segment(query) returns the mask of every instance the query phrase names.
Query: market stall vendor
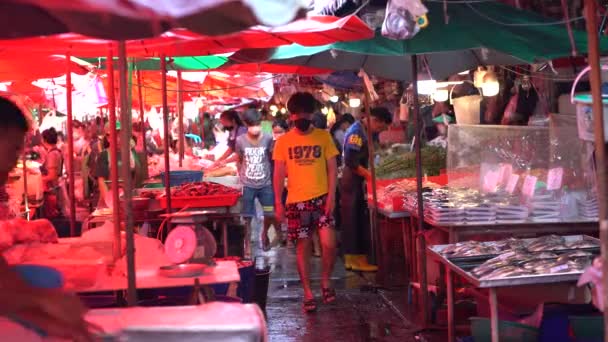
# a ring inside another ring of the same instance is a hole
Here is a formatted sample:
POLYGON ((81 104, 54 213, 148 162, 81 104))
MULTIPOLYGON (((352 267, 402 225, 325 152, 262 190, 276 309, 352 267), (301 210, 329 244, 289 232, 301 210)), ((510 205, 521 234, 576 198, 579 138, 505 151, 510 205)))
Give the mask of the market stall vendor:
MULTIPOLYGON (((11 318, 29 328, 33 327, 47 335, 53 337, 65 338, 76 341, 92 341, 84 316, 86 309, 77 297, 58 290, 36 288, 26 282, 22 276, 7 264, 4 258, 0 257, 0 315, 11 318)), ((9 173, 15 166, 23 148, 25 135, 28 130, 28 123, 22 111, 12 102, 0 96, 0 114, 4 118, 0 122, 0 184, 5 184, 9 173)), ((7 217, 0 217, 1 220, 7 217)))
POLYGON ((213 167, 220 167, 226 164, 231 162, 235 162, 239 157, 234 154, 236 143, 236 139, 240 136, 247 133, 247 127, 243 123, 240 118, 238 112, 234 110, 229 110, 222 113, 220 117, 220 122, 225 130, 229 131, 229 134, 227 144, 228 148, 221 157, 216 160, 213 167))
POLYGON ((43 209, 43 216, 46 218, 53 218, 60 217, 62 205, 60 186, 60 180, 63 168, 63 152, 57 147, 58 141, 58 135, 54 128, 50 128, 42 132, 42 136, 43 140, 42 144, 46 152, 44 161, 41 167, 42 179, 43 180, 45 196, 44 195, 45 203, 43 209))
POLYGON ((345 133, 343 158, 344 168, 340 181, 341 201, 341 214, 343 234, 343 242, 345 257, 345 267, 352 270, 368 272, 376 271, 377 267, 369 264, 367 259, 366 251, 369 239, 369 231, 368 227, 369 221, 366 216, 366 205, 364 191, 364 181, 371 181, 371 174, 367 168, 369 159, 368 148, 369 139, 366 133, 366 120, 370 120, 372 134, 377 136, 381 132, 385 130, 392 121, 392 115, 385 107, 378 107, 372 109, 369 117, 356 122, 345 133))
POLYGON ((435 138, 428 142, 428 145, 445 148, 446 150, 447 146, 447 133, 449 124, 455 123, 454 117, 451 112, 443 113, 437 116, 433 120, 438 131, 438 135, 435 138))

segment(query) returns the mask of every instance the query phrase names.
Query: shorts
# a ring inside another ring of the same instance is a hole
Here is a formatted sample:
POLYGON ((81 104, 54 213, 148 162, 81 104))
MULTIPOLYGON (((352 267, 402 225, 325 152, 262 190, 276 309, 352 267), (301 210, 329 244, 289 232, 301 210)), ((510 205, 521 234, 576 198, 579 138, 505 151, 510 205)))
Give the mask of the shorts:
POLYGON ((257 198, 263 208, 264 216, 267 217, 274 215, 274 193, 272 185, 269 185, 262 188, 254 188, 243 186, 242 205, 242 215, 246 217, 256 217, 256 212, 255 199, 257 198))
POLYGON ((335 224, 333 215, 326 216, 324 212, 327 198, 327 194, 326 195, 302 202, 291 203, 286 205, 286 215, 288 226, 288 239, 293 240, 304 239, 311 238, 316 229, 333 229, 335 224))

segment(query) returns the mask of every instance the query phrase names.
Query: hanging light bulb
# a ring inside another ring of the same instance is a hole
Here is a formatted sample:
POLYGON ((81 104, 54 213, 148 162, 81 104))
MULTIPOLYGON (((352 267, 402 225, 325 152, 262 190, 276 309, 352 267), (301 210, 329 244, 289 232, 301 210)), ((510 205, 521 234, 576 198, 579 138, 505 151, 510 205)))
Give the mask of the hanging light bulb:
POLYGON ((499 93, 500 89, 500 85, 498 81, 497 77, 492 67, 490 66, 483 77, 483 81, 481 85, 482 92, 483 96, 490 97, 495 96, 499 93))
POLYGON ((448 100, 449 94, 448 90, 446 89, 437 89, 433 94, 433 100, 436 102, 443 102, 448 100))
POLYGON ((474 86, 477 88, 481 88, 481 87, 483 83, 484 77, 487 71, 482 69, 481 67, 478 67, 474 74, 474 86))
POLYGON ((361 104, 361 100, 357 98, 353 98, 349 99, 349 106, 352 108, 358 108, 361 104))
POLYGON ((287 113, 287 109, 284 107, 280 109, 280 113, 282 114, 286 114, 287 113))
POLYGON ((337 103, 339 100, 340 99, 339 96, 335 95, 334 95, 329 98, 332 103, 337 103))
POLYGON ((422 95, 432 95, 436 90, 437 86, 437 82, 435 80, 429 79, 431 80, 418 80, 417 85, 418 89, 418 93, 422 95))
POLYGON ((325 115, 327 115, 329 111, 330 110, 326 107, 324 107, 321 109, 321 113, 325 115))
POLYGON ((271 112, 275 112, 275 114, 278 110, 278 107, 275 105, 270 105, 269 109, 270 109, 271 112))

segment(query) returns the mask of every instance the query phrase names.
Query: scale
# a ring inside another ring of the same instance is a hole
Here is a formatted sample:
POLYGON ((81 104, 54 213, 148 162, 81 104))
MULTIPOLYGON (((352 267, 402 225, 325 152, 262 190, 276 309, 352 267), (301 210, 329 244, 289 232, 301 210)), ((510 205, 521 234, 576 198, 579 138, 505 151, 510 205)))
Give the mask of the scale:
POLYGON ((164 252, 172 264, 167 266, 160 267, 160 274, 167 277, 195 277, 203 274, 205 267, 215 265, 213 258, 217 251, 217 245, 214 237, 209 230, 201 225, 179 225, 170 231, 164 243, 164 252))

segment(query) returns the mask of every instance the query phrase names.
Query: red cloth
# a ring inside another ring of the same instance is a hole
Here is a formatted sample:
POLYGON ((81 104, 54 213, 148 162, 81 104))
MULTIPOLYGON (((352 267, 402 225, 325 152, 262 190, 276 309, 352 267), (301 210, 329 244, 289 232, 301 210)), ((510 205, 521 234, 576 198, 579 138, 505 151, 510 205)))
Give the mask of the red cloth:
POLYGON ((10 208, 9 207, 9 195, 6 189, 5 185, 1 185, 0 188, 0 221, 7 220, 14 218, 14 216, 11 212, 10 208))

